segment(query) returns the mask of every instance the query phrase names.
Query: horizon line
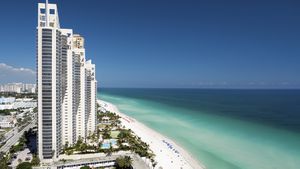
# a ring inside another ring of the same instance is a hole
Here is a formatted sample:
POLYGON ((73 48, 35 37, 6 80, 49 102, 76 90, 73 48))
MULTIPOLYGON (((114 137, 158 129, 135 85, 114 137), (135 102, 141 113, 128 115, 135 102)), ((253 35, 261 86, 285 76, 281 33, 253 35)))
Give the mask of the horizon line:
POLYGON ((129 89, 191 89, 208 90, 300 90, 300 86, 299 88, 216 88, 207 88, 209 87, 201 88, 185 87, 99 87, 98 85, 97 89, 129 89))

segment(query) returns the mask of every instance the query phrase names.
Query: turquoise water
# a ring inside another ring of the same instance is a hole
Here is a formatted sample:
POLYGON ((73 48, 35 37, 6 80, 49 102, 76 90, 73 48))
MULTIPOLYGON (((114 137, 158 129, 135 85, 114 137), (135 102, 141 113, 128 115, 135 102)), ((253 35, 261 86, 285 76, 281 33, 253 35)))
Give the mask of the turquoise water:
POLYGON ((110 145, 115 146, 117 143, 115 139, 109 139, 111 140, 104 141, 101 146, 102 149, 109 149, 110 147, 110 145))
POLYGON ((275 93, 274 92, 236 91, 186 91, 178 90, 132 89, 105 89, 100 91, 99 97, 104 100, 114 103, 124 113, 135 118, 153 129, 167 136, 175 141, 187 150, 198 160, 202 163, 209 169, 295 169, 300 167, 300 148, 299 111, 297 101, 300 97, 300 91, 275 93))

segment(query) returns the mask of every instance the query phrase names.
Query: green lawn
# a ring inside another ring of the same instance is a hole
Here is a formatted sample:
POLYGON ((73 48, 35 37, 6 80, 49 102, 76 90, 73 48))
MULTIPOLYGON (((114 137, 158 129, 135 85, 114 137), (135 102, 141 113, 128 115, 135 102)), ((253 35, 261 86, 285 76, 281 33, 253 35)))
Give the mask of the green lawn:
POLYGON ((98 124, 98 128, 103 129, 108 125, 105 124, 98 124))
POLYGON ((111 131, 110 136, 113 138, 117 138, 118 134, 121 132, 119 131, 111 131))
POLYGON ((10 131, 12 128, 5 128, 3 129, 7 131, 6 132, 10 131))
POLYGON ((4 134, 11 130, 13 128, 2 128, 0 132, 0 136, 2 134, 4 134))

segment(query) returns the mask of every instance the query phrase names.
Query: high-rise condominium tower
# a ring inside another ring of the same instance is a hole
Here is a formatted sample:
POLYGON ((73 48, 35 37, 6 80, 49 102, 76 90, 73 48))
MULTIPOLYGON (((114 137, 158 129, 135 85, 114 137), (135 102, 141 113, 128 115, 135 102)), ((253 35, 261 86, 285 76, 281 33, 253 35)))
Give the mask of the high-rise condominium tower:
POLYGON ((79 35, 73 33, 72 29, 64 29, 60 28, 57 5, 46 3, 38 3, 37 49, 37 77, 38 99, 38 150, 39 158, 45 161, 57 158, 65 145, 73 145, 79 139, 84 139, 90 134, 94 132, 96 128, 96 94, 97 82, 95 78, 95 65, 85 59, 84 38, 79 35))

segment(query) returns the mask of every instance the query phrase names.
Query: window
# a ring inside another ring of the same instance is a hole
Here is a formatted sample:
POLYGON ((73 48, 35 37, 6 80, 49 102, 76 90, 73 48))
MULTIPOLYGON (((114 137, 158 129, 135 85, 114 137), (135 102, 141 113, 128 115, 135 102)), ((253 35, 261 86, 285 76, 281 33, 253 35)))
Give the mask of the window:
POLYGON ((50 14, 55 14, 55 9, 50 9, 50 14))
POLYGON ((41 22, 40 25, 40 27, 45 27, 45 22, 41 22))
POLYGON ((42 21, 45 21, 46 19, 46 17, 44 16, 42 16, 40 17, 42 21))
POLYGON ((41 8, 40 11, 40 13, 45 14, 45 8, 41 8))

